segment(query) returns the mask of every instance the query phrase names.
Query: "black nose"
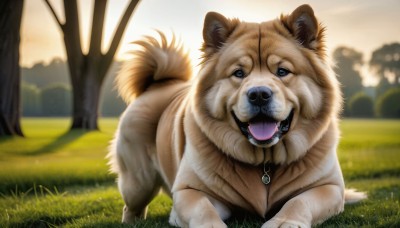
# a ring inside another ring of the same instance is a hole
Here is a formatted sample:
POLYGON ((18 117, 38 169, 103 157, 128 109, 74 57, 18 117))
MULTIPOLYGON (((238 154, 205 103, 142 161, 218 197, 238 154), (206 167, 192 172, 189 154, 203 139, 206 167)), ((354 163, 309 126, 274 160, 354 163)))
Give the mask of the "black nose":
POLYGON ((262 106, 263 105, 267 104, 267 103, 272 96, 273 93, 271 89, 267 87, 263 86, 259 86, 261 87, 254 87, 248 90, 247 94, 249 102, 254 105, 262 106))

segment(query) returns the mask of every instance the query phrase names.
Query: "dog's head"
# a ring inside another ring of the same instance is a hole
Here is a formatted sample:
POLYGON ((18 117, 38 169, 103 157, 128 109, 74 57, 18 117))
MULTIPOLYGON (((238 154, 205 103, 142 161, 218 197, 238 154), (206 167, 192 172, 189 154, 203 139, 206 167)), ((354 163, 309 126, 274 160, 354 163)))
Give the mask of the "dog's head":
POLYGON ((223 151, 234 158, 248 163, 257 164, 270 160, 276 163, 289 163, 303 156, 306 152, 325 132, 331 120, 336 117, 340 104, 337 82, 326 58, 323 38, 325 29, 318 23, 310 6, 302 5, 289 15, 282 15, 279 19, 262 23, 248 23, 233 19, 228 19, 215 12, 208 13, 205 19, 203 34, 204 39, 202 68, 196 84, 194 112, 199 126, 206 135, 223 151))

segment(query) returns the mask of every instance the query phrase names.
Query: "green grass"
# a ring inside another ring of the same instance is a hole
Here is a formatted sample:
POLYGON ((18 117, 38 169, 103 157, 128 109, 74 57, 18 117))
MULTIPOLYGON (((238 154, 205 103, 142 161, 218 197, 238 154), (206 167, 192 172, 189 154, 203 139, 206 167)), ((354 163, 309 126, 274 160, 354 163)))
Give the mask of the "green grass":
POLYGON ((388 176, 396 177, 400 177, 400 121, 386 120, 347 120, 342 122, 341 126, 342 132, 342 138, 339 147, 339 157, 343 172, 346 180, 356 180, 360 178, 380 178, 388 176))
POLYGON ((101 121, 101 132, 88 132, 77 130, 68 133, 69 119, 44 119, 24 119, 22 123, 26 138, 17 137, 0 140, 0 181, 1 179, 0 193, 6 194, 12 190, 26 191, 32 188, 35 184, 44 186, 51 189, 56 185, 61 191, 65 186, 78 185, 93 185, 111 181, 115 178, 110 175, 107 169, 106 162, 104 158, 107 152, 107 147, 115 129, 117 119, 106 119, 101 121))
MULTIPOLYGON (((55 226, 78 227, 128 227, 120 223, 123 202, 114 183, 115 175, 109 174, 106 160, 107 148, 117 126, 117 119, 101 119, 100 124, 101 132, 67 131, 70 121, 66 119, 34 118, 25 118, 22 123, 26 138, 0 138, 0 227, 50 227, 55 226)), ((369 199, 354 205, 346 205, 345 212, 323 223, 320 227, 400 227, 400 120, 342 120, 342 138, 339 148, 339 156, 347 187, 359 189, 368 193, 369 199)), ((135 227, 168 227, 168 217, 172 202, 166 195, 159 195, 149 206, 148 220, 139 220, 135 227)), ((264 220, 248 215, 240 219, 232 219, 228 221, 228 227, 260 227, 264 220)))

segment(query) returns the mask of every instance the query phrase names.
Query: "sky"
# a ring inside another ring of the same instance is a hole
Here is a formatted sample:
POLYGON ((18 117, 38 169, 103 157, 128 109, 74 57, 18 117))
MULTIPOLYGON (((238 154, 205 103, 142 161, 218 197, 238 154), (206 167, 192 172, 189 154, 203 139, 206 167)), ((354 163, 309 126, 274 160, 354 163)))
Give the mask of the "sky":
MULTIPOLYGON (((140 38, 145 35, 155 35, 155 28, 170 35, 174 33, 185 45, 189 50, 194 63, 198 63, 200 54, 199 50, 202 40, 202 29, 204 17, 208 11, 216 11, 230 18, 236 17, 243 21, 258 22, 276 19, 281 13, 289 14, 298 6, 305 3, 311 5, 318 19, 327 29, 327 43, 329 54, 338 46, 344 45, 356 49, 364 54, 364 61, 368 62, 372 51, 380 47, 385 43, 400 42, 400 0, 342 0, 328 1, 308 0, 302 1, 294 0, 156 0, 141 0, 135 9, 128 25, 116 56, 119 61, 130 57, 129 52, 133 47, 131 42, 140 38)), ((55 57, 66 59, 65 49, 60 29, 43 0, 25 0, 21 28, 21 65, 27 67, 39 62, 49 63, 55 57)), ((129 1, 125 0, 109 0, 106 13, 104 34, 103 51, 107 50, 110 39, 119 20, 129 1)), ((78 0, 79 14, 81 22, 81 31, 83 51, 87 52, 89 34, 94 0, 78 0)), ((363 66, 362 71, 365 85, 373 85, 377 82, 368 71, 368 66, 363 66)), ((63 8, 61 0, 50 0, 63 21, 63 8)))

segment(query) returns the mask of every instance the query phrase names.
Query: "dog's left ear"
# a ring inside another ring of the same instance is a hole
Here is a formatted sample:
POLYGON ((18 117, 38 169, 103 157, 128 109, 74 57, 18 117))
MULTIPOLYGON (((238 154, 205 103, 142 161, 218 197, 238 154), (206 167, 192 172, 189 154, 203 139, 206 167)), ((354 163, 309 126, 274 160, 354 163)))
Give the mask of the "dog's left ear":
POLYGON ((209 12, 206 16, 204 21, 203 34, 204 43, 203 44, 202 50, 206 56, 210 55, 218 51, 224 44, 233 30, 237 23, 237 20, 231 20, 226 18, 222 15, 218 13, 214 12, 209 12))
POLYGON ((309 5, 305 4, 300 6, 293 11, 289 16, 282 16, 281 20, 301 45, 307 48, 315 50, 318 49, 319 44, 318 43, 323 35, 319 33, 324 29, 320 29, 316 18, 313 10, 309 5))

